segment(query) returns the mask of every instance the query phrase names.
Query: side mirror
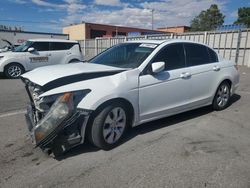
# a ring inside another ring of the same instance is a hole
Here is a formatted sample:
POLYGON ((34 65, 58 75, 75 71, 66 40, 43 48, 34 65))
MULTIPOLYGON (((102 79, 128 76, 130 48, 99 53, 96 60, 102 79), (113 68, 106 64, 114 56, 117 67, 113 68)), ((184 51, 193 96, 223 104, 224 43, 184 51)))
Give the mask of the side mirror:
POLYGON ((155 75, 156 74, 164 70, 165 68, 165 62, 155 62, 151 64, 152 71, 155 75))
POLYGON ((30 47, 30 49, 29 47, 27 51, 30 52, 34 52, 36 50, 32 47, 30 47))

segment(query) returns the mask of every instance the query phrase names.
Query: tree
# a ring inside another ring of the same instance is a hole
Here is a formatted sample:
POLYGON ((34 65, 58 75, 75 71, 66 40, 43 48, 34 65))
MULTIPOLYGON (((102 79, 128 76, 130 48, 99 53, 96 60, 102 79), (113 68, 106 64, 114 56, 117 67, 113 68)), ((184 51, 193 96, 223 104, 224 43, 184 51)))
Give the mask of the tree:
POLYGON ((217 27, 222 25, 224 23, 224 19, 225 17, 220 11, 217 5, 216 4, 212 4, 209 9, 201 11, 199 15, 194 18, 191 22, 191 31, 207 31, 216 29, 217 27))
POLYGON ((248 27, 250 27, 250 7, 241 7, 243 8, 239 8, 238 11, 238 19, 233 23, 236 24, 243 24, 247 26, 248 27))

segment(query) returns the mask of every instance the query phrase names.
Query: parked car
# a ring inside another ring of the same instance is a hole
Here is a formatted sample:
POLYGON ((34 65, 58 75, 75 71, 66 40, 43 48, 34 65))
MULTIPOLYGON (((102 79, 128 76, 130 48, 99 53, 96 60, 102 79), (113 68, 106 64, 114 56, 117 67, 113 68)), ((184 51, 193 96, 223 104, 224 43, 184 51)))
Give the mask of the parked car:
POLYGON ((43 149, 50 149, 55 153, 59 153, 84 142, 85 138, 99 148, 107 150, 117 146, 124 135, 128 127, 133 127, 143 123, 169 116, 204 106, 211 105, 216 110, 222 110, 228 107, 230 98, 234 93, 239 84, 239 74, 235 63, 221 59, 214 50, 205 45, 183 40, 172 40, 156 41, 147 40, 127 42, 114 46, 93 58, 89 63, 79 63, 38 68, 21 76, 31 100, 26 116, 28 127, 35 144, 43 149))
POLYGON ((17 78, 21 76, 24 72, 32 70, 38 67, 57 64, 66 64, 80 61, 83 59, 80 46, 78 42, 74 41, 58 39, 32 39, 27 41, 10 52, 0 53, 0 73, 4 73, 6 77, 11 78, 17 78))

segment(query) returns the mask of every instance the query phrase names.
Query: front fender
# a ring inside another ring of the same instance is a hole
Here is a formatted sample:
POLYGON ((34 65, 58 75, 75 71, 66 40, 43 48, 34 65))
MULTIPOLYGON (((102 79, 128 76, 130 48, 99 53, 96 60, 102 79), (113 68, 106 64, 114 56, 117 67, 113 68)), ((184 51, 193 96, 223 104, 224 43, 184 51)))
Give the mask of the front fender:
POLYGON ((9 59, 5 59, 1 60, 0 65, 0 72, 3 72, 5 67, 6 66, 11 63, 18 63, 22 65, 24 68, 26 72, 28 69, 27 65, 19 60, 21 59, 19 58, 7 58, 9 59))

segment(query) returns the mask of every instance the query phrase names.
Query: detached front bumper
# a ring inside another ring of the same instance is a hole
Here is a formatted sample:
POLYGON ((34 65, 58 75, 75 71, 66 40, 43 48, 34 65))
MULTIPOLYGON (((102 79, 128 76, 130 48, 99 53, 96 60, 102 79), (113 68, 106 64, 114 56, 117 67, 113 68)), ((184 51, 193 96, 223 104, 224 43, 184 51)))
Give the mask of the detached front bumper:
POLYGON ((65 151, 75 146, 83 143, 84 141, 85 133, 85 129, 88 121, 89 115, 89 113, 84 112, 80 110, 76 110, 76 112, 74 113, 68 118, 56 127, 56 129, 54 130, 48 135, 43 139, 38 142, 35 137, 35 129, 36 129, 38 125, 34 123, 34 116, 33 118, 34 111, 31 105, 28 105, 27 109, 27 113, 25 115, 27 126, 31 136, 32 142, 35 146, 39 146, 43 149, 51 149, 54 147, 61 147, 63 151, 65 151))

